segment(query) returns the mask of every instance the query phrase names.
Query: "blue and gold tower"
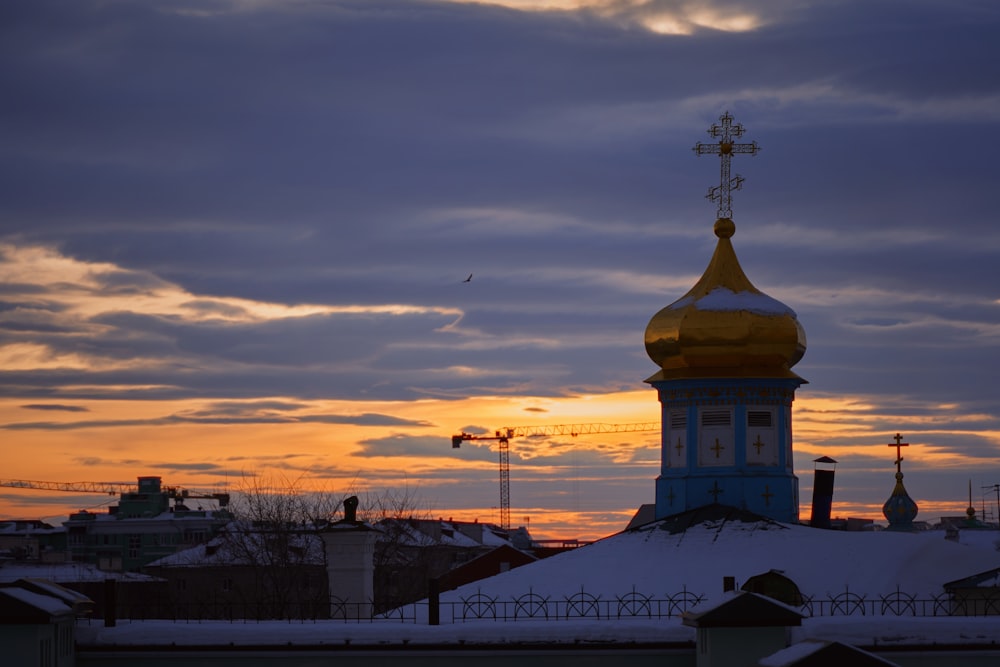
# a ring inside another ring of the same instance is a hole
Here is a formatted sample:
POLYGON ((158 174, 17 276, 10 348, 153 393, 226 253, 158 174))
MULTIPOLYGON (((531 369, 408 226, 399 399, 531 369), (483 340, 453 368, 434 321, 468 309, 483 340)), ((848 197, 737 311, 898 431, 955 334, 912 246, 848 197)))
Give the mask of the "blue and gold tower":
POLYGON ((729 164, 732 154, 755 154, 759 149, 756 143, 736 143, 745 130, 727 113, 708 131, 719 142, 695 145, 697 154, 718 154, 722 160, 722 183, 709 191, 708 198, 720 202, 714 230, 718 240, 714 255, 700 280, 683 297, 654 314, 645 331, 645 345, 648 355, 661 369, 646 381, 657 389, 662 408, 661 470, 656 482, 656 519, 715 503, 737 507, 784 522, 798 522, 798 481, 793 472, 791 407, 796 389, 805 381, 790 370, 802 357, 806 348, 805 334, 793 310, 756 289, 742 270, 730 240, 736 229, 731 217, 731 191, 740 188, 742 177, 730 177, 729 164))

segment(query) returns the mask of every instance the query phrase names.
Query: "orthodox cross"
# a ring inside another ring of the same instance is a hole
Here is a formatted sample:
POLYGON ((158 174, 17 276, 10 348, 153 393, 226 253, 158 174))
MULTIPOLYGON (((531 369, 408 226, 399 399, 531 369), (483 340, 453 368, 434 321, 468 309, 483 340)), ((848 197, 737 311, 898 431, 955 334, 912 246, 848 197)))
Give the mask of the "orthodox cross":
POLYGON ((725 491, 719 487, 717 479, 713 483, 713 488, 709 489, 708 493, 713 495, 713 501, 717 503, 719 494, 725 491))
POLYGON ((889 443, 888 447, 896 447, 897 451, 897 458, 895 462, 897 469, 897 473, 901 473, 901 463, 904 459, 901 455, 901 448, 904 447, 909 446, 909 443, 901 443, 902 437, 898 432, 894 438, 895 443, 889 443))
POLYGON ((684 447, 681 441, 680 437, 678 437, 676 446, 675 447, 678 456, 680 456, 684 447))
POLYGON ((761 436, 758 434, 755 442, 751 443, 751 447, 752 446, 756 448, 756 452, 759 456, 762 446, 763 447, 767 445, 761 440, 761 436))
POLYGON ((727 111, 720 118, 721 123, 713 124, 708 131, 711 136, 720 140, 716 143, 709 144, 698 142, 693 149, 697 155, 718 154, 721 158, 721 176, 720 185, 710 188, 706 198, 718 202, 718 210, 717 214, 719 218, 730 218, 732 214, 731 207, 731 191, 740 189, 744 179, 739 175, 730 177, 730 165, 733 154, 746 154, 755 155, 760 149, 756 141, 748 143, 735 143, 735 139, 741 137, 745 131, 741 123, 734 124, 732 115, 727 111))
POLYGON ((765 485, 765 492, 761 496, 765 499, 765 503, 768 508, 770 505, 770 499, 775 495, 769 491, 769 485, 765 485))
POLYGON ((709 449, 715 452, 715 457, 720 459, 720 451, 726 448, 722 445, 721 445, 718 438, 716 438, 714 446, 710 447, 709 449))

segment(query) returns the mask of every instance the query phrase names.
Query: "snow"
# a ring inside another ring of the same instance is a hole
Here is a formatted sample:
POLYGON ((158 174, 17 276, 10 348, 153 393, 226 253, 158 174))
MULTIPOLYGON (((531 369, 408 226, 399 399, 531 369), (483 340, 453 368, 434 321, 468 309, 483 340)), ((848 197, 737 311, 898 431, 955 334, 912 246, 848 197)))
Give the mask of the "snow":
POLYGON ((1000 551, 948 541, 940 530, 918 533, 830 531, 766 521, 746 523, 730 521, 723 523, 704 523, 673 535, 656 523, 614 536, 442 594, 442 601, 459 601, 477 592, 504 601, 530 592, 559 601, 582 590, 592 596, 613 600, 633 590, 660 599, 688 590, 710 602, 722 598, 724 576, 735 576, 737 588, 750 577, 776 569, 794 581, 804 595, 820 601, 848 592, 870 599, 900 591, 920 599, 931 599, 943 593, 943 584, 1000 567, 1000 551))
POLYGON ((58 599, 68 604, 81 603, 91 603, 92 601, 85 595, 74 590, 61 586, 50 581, 39 579, 23 579, 27 584, 35 588, 38 592, 58 599))
MULTIPOLYGON (((272 645, 276 646, 413 645, 549 643, 562 644, 651 643, 694 643, 696 630, 682 625, 678 616, 670 619, 522 620, 511 622, 481 620, 437 626, 391 621, 364 623, 337 621, 192 622, 178 621, 118 621, 115 627, 104 627, 98 619, 78 623, 76 637, 79 644, 91 646, 249 646, 272 645)), ((1000 620, 996 617, 823 617, 803 619, 803 626, 790 630, 793 643, 808 641, 836 641, 857 646, 914 647, 935 645, 989 644, 997 639, 1000 620)))
POLYGON ((53 616, 59 616, 73 613, 71 608, 59 599, 47 595, 26 590, 22 588, 14 587, 0 588, 0 595, 4 595, 30 605, 53 616))
POLYGON ((504 546, 502 545, 512 546, 511 540, 496 533, 491 526, 484 526, 482 534, 482 544, 486 546, 504 546))
POLYGON ((760 667, 784 667, 815 653, 817 651, 827 645, 825 641, 807 640, 793 645, 770 656, 765 657, 759 661, 760 667))
MULTIPOLYGON (((945 540, 943 531, 916 533, 830 531, 766 521, 750 522, 706 522, 673 535, 656 522, 441 594, 442 602, 462 603, 462 599, 480 593, 505 601, 532 592, 559 602, 581 591, 610 602, 632 590, 661 599, 686 589, 703 597, 705 606, 724 600, 722 576, 735 576, 739 587, 748 577, 776 568, 797 583, 804 594, 820 601, 848 590, 871 601, 898 590, 927 600, 943 593, 942 584, 1000 566, 1000 554, 994 545, 998 533, 968 539, 969 544, 945 540)), ((417 605, 418 622, 394 620, 367 622, 324 621, 222 622, 119 621, 117 627, 104 629, 96 619, 78 627, 78 641, 90 645, 176 645, 180 646, 333 645, 469 644, 659 642, 693 643, 696 630, 682 625, 680 617, 565 618, 502 620, 480 619, 452 622, 449 607, 442 605, 442 626, 427 626, 425 605, 417 605)), ((916 646, 936 644, 991 644, 1000 634, 999 617, 895 616, 870 615, 808 617, 790 631, 794 642, 809 640, 837 641, 858 646, 916 646)))
POLYGON ((91 564, 75 563, 65 563, 43 564, 20 562, 8 563, 0 565, 0 582, 13 582, 19 579, 43 579, 56 583, 99 582, 109 579, 114 579, 120 581, 140 581, 147 582, 160 580, 151 576, 137 573, 104 571, 91 564))
POLYGON ((255 560, 261 560, 268 551, 268 540, 273 536, 280 537, 288 546, 290 555, 294 556, 298 562, 305 564, 323 565, 325 561, 323 542, 316 534, 288 532, 271 533, 254 529, 247 525, 232 521, 219 534, 205 543, 167 555, 149 564, 150 567, 193 567, 239 565, 246 565, 255 560))
POLYGON ((995 588, 1000 586, 1000 572, 998 572, 991 577, 980 582, 979 581, 978 587, 989 588, 995 588))
POLYGON ((690 297, 679 300, 671 307, 678 309, 685 307, 691 303, 700 310, 725 311, 745 311, 762 315, 788 315, 796 317, 794 310, 777 300, 762 293, 746 291, 735 292, 725 287, 716 287, 712 291, 698 299, 690 297))

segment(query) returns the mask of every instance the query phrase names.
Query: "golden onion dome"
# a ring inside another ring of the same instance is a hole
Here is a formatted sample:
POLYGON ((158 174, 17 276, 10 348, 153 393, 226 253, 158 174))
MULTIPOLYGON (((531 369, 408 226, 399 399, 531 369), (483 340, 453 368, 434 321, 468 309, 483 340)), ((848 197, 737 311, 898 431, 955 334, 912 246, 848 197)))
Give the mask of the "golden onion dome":
POLYGON ((677 379, 730 377, 800 378, 789 369, 804 356, 806 348, 805 333, 792 309, 755 288, 742 270, 730 240, 736 228, 730 218, 719 218, 714 228, 718 241, 713 257, 701 278, 683 297, 654 315, 645 329, 646 354, 662 369, 646 381, 677 379))

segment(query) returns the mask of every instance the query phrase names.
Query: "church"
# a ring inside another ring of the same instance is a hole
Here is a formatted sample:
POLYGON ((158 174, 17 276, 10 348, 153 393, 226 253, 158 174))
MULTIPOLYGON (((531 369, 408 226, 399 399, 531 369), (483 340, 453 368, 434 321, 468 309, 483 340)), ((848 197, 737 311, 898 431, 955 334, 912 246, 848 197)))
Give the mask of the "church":
POLYGON ((757 289, 742 270, 731 241, 735 231, 731 208, 732 190, 740 188, 743 178, 730 176, 730 162, 734 154, 755 154, 759 149, 756 142, 738 143, 745 129, 726 112, 710 130, 717 143, 695 145, 697 154, 719 154, 722 165, 722 183, 709 191, 709 198, 718 202, 718 217, 713 228, 718 240, 714 254, 702 277, 683 297, 653 315, 645 331, 645 351, 660 370, 647 380, 657 391, 662 408, 661 470, 656 482, 655 514, 658 519, 712 503, 725 504, 789 523, 798 521, 799 503, 797 479, 793 472, 792 431, 792 406, 795 390, 805 381, 790 370, 805 354, 807 337, 793 310, 757 289))
MULTIPOLYGON (((741 268, 733 243, 732 194, 744 180, 730 171, 732 156, 757 154, 758 143, 741 141, 745 129, 727 112, 708 131, 714 142, 696 144, 695 153, 720 157, 721 181, 707 194, 717 205, 716 248, 702 276, 687 293, 652 316, 645 330, 645 351, 659 369, 646 380, 655 390, 661 407, 661 459, 655 482, 655 510, 639 514, 626 530, 594 543, 442 595, 442 602, 466 605, 471 598, 495 605, 544 600, 558 608, 580 609, 584 602, 617 601, 621 610, 628 600, 668 600, 680 614, 690 604, 712 604, 739 590, 767 590, 770 585, 774 597, 812 617, 843 615, 949 616, 970 613, 961 603, 952 584, 993 577, 1000 569, 997 531, 913 531, 917 507, 903 486, 901 435, 896 438, 896 487, 887 482, 886 516, 890 530, 853 532, 829 530, 800 523, 800 497, 793 464, 793 403, 796 390, 806 382, 791 369, 806 353, 806 334, 793 309, 757 289, 741 268)), ((1000 615, 1000 592, 993 612, 1000 615)))

